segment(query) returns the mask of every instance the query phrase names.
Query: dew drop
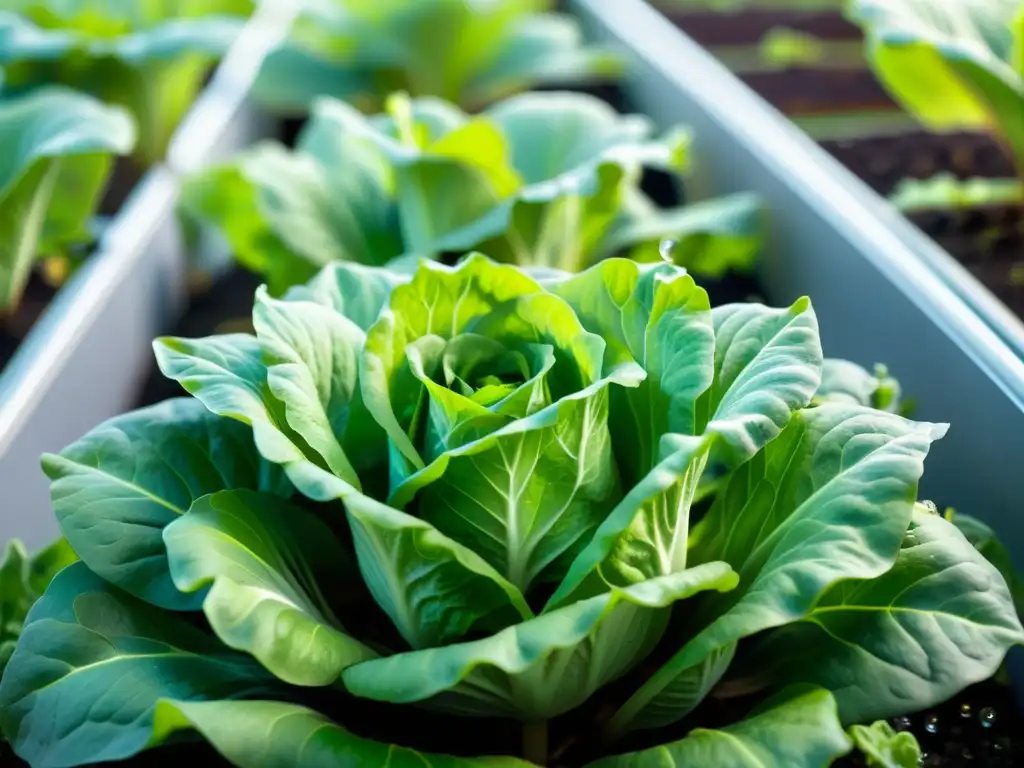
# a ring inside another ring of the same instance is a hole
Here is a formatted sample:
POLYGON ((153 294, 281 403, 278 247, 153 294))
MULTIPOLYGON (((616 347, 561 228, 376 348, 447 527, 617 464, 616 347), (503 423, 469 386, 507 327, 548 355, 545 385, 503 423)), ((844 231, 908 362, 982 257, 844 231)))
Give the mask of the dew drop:
POLYGON ((991 707, 985 707, 980 710, 978 716, 982 727, 991 728, 995 723, 997 718, 997 714, 995 709, 991 707))
POLYGON ((960 707, 960 716, 963 718, 967 718, 971 717, 972 713, 972 709, 970 704, 965 702, 960 707))
POLYGON ((939 718, 935 715, 930 715, 925 718, 924 727, 926 731, 933 734, 939 731, 938 724, 939 718))
POLYGON ((664 261, 671 262, 673 261, 672 257, 672 253, 676 245, 676 241, 671 239, 663 239, 659 246, 659 252, 661 257, 664 261))
POLYGON ((974 756, 969 747, 964 746, 961 754, 964 759, 969 761, 973 760, 974 756))

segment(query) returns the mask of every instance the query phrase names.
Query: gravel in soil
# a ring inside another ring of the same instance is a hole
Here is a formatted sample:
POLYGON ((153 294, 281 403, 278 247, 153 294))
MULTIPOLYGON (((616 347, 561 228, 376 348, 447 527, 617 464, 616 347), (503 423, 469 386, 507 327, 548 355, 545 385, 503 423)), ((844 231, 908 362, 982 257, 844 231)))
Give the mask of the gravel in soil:
MULTIPOLYGON (((1024 720, 1009 688, 990 680, 971 687, 943 704, 909 716, 893 718, 889 721, 895 729, 912 732, 922 747, 922 768, 1017 768, 1024 763, 1024 720)), ((833 768, 862 768, 867 765, 862 755, 854 754, 835 763, 833 768)))

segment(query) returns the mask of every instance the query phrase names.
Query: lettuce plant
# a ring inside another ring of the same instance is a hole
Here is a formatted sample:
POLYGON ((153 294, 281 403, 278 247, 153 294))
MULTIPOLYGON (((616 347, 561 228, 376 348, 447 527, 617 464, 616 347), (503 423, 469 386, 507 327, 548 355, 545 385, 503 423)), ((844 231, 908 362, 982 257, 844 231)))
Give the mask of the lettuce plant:
POLYGON ((103 0, 15 0, 0 12, 0 66, 5 69, 8 88, 26 90, 57 82, 92 94, 105 101, 126 107, 134 116, 140 133, 135 157, 146 166, 161 160, 174 129, 195 98, 213 61, 223 54, 240 29, 252 7, 252 0, 146 0, 138 2, 103 0))
POLYGON ((265 276, 274 294, 307 280, 329 261, 350 261, 377 266, 402 257, 438 257, 480 248, 503 262, 575 270, 622 251, 644 260, 658 260, 658 243, 665 237, 675 238, 673 258, 699 272, 712 275, 750 267, 760 245, 761 219, 758 201, 746 194, 679 208, 659 209, 639 188, 644 167, 681 173, 687 164, 689 137, 678 128, 656 138, 651 122, 640 115, 620 115, 595 97, 570 93, 530 93, 512 97, 473 117, 442 101, 393 96, 387 113, 368 118, 344 103, 330 99, 318 101, 293 153, 274 143, 262 143, 187 182, 183 195, 184 211, 222 232, 241 264, 265 276))
POLYGON ((280 300, 259 289, 252 314, 255 333, 157 341, 160 369, 193 394, 116 418, 44 462, 60 527, 82 560, 61 572, 31 612, 0 687, 0 722, 18 754, 36 768, 122 759, 192 732, 236 766, 434 765, 443 766, 824 766, 853 747, 843 727, 928 707, 992 673, 1009 647, 1024 639, 1005 581, 950 522, 914 504, 926 453, 945 428, 848 402, 809 403, 821 385, 822 354, 815 315, 807 298, 781 310, 744 303, 711 308, 706 294, 681 267, 611 258, 578 275, 502 265, 476 253, 453 267, 425 260, 411 273, 337 262, 280 300), (692 503, 709 472, 727 479, 709 507, 692 503), (701 729, 703 713, 726 707, 734 721, 701 729))
POLYGON ((419 96, 438 96, 472 111, 510 94, 544 83, 571 84, 618 75, 620 68, 617 58, 602 48, 583 45, 577 22, 569 16, 544 12, 552 6, 551 0, 318 0, 304 4, 287 42, 269 55, 262 68, 254 88, 255 99, 278 111, 304 114, 316 97, 327 94, 357 105, 366 112, 379 112, 388 93, 400 90, 419 96))
POLYGON ((88 225, 107 183, 113 156, 130 153, 136 137, 130 116, 121 108, 106 106, 91 97, 59 87, 51 87, 14 99, 0 101, 0 316, 16 308, 37 257, 61 255, 92 240, 88 225))
POLYGON ((935 131, 982 130, 994 133, 1005 145, 1020 173, 1024 177, 1024 50, 1024 3, 1017 0, 855 0, 848 7, 848 16, 864 29, 869 60, 878 77, 897 101, 927 127, 935 131))
POLYGON ((78 559, 66 541, 62 538, 31 556, 19 540, 8 541, 3 557, 0 561, 0 677, 3 672, 12 653, 29 609, 43 593, 55 575, 66 566, 78 559))

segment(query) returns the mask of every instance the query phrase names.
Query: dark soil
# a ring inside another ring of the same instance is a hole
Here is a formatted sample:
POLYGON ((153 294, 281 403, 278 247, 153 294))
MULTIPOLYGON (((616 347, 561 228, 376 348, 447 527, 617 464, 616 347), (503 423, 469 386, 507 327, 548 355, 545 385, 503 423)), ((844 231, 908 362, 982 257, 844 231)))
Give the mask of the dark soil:
POLYGON ((102 216, 112 216, 120 210, 133 190, 140 181, 145 170, 140 168, 131 158, 119 157, 115 161, 103 199, 99 207, 98 213, 102 216))
POLYGON ((921 132, 821 142, 821 146, 883 196, 890 194, 903 179, 926 179, 941 173, 951 173, 961 180, 974 177, 993 178, 1012 178, 1016 172, 1008 155, 992 137, 982 134, 962 133, 945 135, 921 132))
POLYGON ((851 70, 819 69, 795 67, 780 71, 742 74, 741 79, 768 102, 787 115, 811 115, 841 111, 887 110, 896 106, 870 70, 864 69, 851 70))
POLYGON ((4 370, 31 329, 43 314, 50 302, 56 294, 56 290, 45 282, 36 272, 31 277, 18 307, 12 314, 6 317, 0 316, 0 373, 4 370))
POLYGON ((1010 206, 977 207, 972 209, 924 211, 910 214, 909 218, 920 228, 966 267, 1003 302, 1020 317, 1024 318, 1024 205, 1010 206))
MULTIPOLYGON (((189 338, 197 338, 229 331, 252 331, 245 324, 250 321, 255 290, 263 281, 260 277, 236 265, 219 277, 206 291, 192 294, 185 312, 168 335, 189 338), (236 325, 241 320, 241 326, 236 325)), ((142 407, 185 394, 180 385, 162 375, 154 360, 135 407, 142 407)))
POLYGON ((860 28, 844 20, 840 11, 765 10, 753 9, 717 12, 708 10, 684 11, 667 9, 662 2, 660 10, 669 20, 698 42, 707 46, 756 45, 772 29, 780 26, 806 33, 827 41, 847 41, 861 39, 860 28))

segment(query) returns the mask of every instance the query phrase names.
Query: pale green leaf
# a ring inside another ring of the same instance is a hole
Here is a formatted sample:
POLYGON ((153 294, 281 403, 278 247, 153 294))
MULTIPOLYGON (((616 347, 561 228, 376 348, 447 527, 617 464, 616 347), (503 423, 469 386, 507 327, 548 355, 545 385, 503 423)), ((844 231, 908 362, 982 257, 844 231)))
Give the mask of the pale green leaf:
POLYGON ((607 344, 606 363, 612 364, 635 359, 647 374, 645 381, 634 390, 617 390, 612 393, 610 421, 616 435, 614 450, 626 485, 636 485, 655 464, 660 436, 667 433, 693 435, 699 428, 696 402, 712 383, 715 343, 708 297, 683 270, 670 265, 642 266, 624 259, 609 259, 551 289, 573 307, 585 329, 604 338, 607 344))
POLYGON ((537 579, 561 579, 571 559, 612 508, 620 488, 611 451, 611 436, 608 429, 608 390, 612 385, 636 386, 627 370, 566 396, 545 409, 445 454, 400 485, 393 493, 391 503, 403 507, 415 497, 416 513, 447 535, 474 550, 525 593, 537 579))
POLYGON ((294 704, 272 701, 178 701, 164 700, 158 704, 154 719, 153 742, 159 743, 176 733, 187 730, 196 730, 226 759, 239 768, 266 768, 271 765, 293 768, 323 768, 327 766, 364 766, 368 768, 535 768, 528 763, 512 757, 468 758, 429 754, 356 736, 317 712, 294 704))
POLYGON ((226 334, 199 339, 160 338, 153 342, 158 364, 164 375, 178 382, 213 413, 251 426, 257 450, 267 461, 281 466, 296 487, 309 497, 319 500, 334 499, 351 482, 332 474, 321 456, 307 447, 304 440, 289 424, 285 405, 272 394, 268 382, 268 370, 263 358, 263 349, 257 337, 244 334, 226 334))
POLYGON ((638 752, 602 759, 590 764, 586 768, 688 768, 700 766, 719 768, 767 768, 771 766, 790 768, 821 768, 850 751, 850 743, 839 724, 834 699, 824 690, 811 690, 783 696, 767 704, 749 717, 725 728, 712 730, 697 727, 683 740, 638 752))
POLYGON ((545 607, 547 611, 578 599, 602 592, 611 584, 623 586, 683 570, 686 565, 690 506, 706 461, 710 442, 704 439, 671 434, 662 436, 659 463, 636 485, 631 489, 601 524, 586 547, 577 555, 560 585, 545 607))
POLYGON ((112 155, 128 154, 135 141, 135 131, 125 110, 106 106, 91 97, 55 86, 0 104, 0 134, 6 150, 0 154, 0 311, 10 310, 18 303, 37 257, 62 254, 65 248, 90 242, 87 223, 97 206, 109 173, 112 155))
POLYGON ((850 729, 849 733, 857 749, 864 754, 868 768, 919 768, 922 761, 922 751, 914 735, 909 731, 896 732, 888 722, 881 720, 869 726, 861 725, 853 725, 850 729))
POLYGON ((856 0, 848 7, 847 16, 865 30, 869 61, 879 78, 901 105, 931 129, 940 131, 987 130, 999 132, 1012 148, 1017 164, 1024 164, 1024 122, 1020 117, 1024 108, 1024 75, 1016 66, 1013 22, 1020 12, 1019 0, 952 0, 943 4, 927 0, 856 0))
POLYGON ((942 426, 914 423, 893 415, 854 406, 824 405, 796 413, 785 430, 753 459, 735 470, 706 517, 704 533, 691 553, 691 563, 725 560, 740 573, 740 587, 729 595, 706 601, 694 620, 701 629, 619 710, 611 724, 612 730, 665 725, 681 718, 674 691, 689 669, 703 662, 708 655, 757 633, 799 621, 811 613, 820 597, 842 580, 876 578, 887 572, 895 561, 912 512, 924 459, 932 442, 946 431, 942 426))
POLYGON ((320 271, 317 276, 304 285, 292 287, 285 295, 285 300, 310 301, 332 309, 345 317, 364 331, 368 331, 376 320, 394 288, 408 280, 407 276, 397 272, 349 263, 333 263, 320 271))
POLYGON ((772 309, 759 304, 735 304, 720 306, 712 310, 715 332, 715 369, 714 382, 701 405, 707 409, 706 431, 721 437, 727 447, 727 462, 733 465, 751 458, 783 429, 794 412, 808 404, 820 386, 823 356, 818 331, 817 319, 808 299, 802 297, 787 309, 772 309))
POLYGON ((418 393, 411 387, 405 348, 411 342, 428 335, 435 335, 447 339, 464 332, 472 321, 493 311, 503 302, 541 290, 536 283, 514 268, 498 265, 476 253, 453 268, 424 262, 409 283, 398 286, 392 291, 389 302, 376 323, 368 332, 360 373, 363 400, 376 421, 384 428, 400 455, 394 458, 409 465, 407 472, 424 467, 424 461, 408 435, 409 422, 418 401, 418 393))
POLYGON ((331 609, 327 599, 344 573, 345 550, 329 528, 312 514, 271 495, 241 490, 219 492, 197 500, 188 512, 163 530, 174 585, 185 593, 203 593, 203 610, 214 632, 228 647, 249 653, 278 678, 294 685, 323 686, 334 684, 346 666, 375 657, 376 653, 349 635, 331 609))
MULTIPOLYGON (((309 302, 272 300, 262 288, 257 292, 253 315, 253 322, 267 368, 267 385, 271 393, 283 406, 287 424, 326 463, 326 468, 355 487, 360 485, 352 461, 361 459, 364 465, 376 457, 373 448, 373 425, 354 412, 362 408, 358 400, 358 361, 365 339, 365 333, 343 315, 331 309, 309 302), (357 451, 350 460, 346 449, 357 451)), ((383 455, 383 432, 377 441, 381 445, 377 455, 383 455)))
POLYGON ((361 494, 351 493, 344 501, 363 578, 375 599, 413 648, 428 648, 458 641, 468 632, 496 616, 505 620, 527 619, 533 615, 520 591, 471 550, 446 537, 428 523, 389 507, 361 494))
POLYGON ((420 702, 442 710, 477 715, 505 715, 527 720, 546 720, 581 704, 602 686, 622 675, 648 654, 663 633, 668 617, 667 606, 707 590, 729 590, 736 585, 736 576, 725 563, 708 563, 703 566, 605 593, 515 625, 482 640, 405 653, 358 664, 343 672, 344 684, 354 695, 397 703, 420 702))

